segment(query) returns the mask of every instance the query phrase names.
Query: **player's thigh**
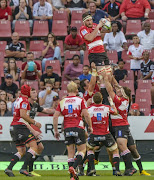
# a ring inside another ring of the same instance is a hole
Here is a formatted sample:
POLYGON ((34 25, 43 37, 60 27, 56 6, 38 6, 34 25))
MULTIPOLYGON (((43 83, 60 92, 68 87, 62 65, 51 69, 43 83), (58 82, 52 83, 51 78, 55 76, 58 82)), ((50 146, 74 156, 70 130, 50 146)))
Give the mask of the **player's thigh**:
POLYGON ((85 131, 84 129, 78 128, 74 128, 74 130, 77 136, 74 136, 75 143, 78 147, 79 146, 83 144, 86 144, 85 131))
POLYGON ((16 148, 18 152, 19 152, 21 156, 24 156, 26 152, 26 146, 17 146, 16 148))
POLYGON ((99 148, 100 142, 98 137, 100 137, 98 135, 90 134, 87 141, 87 149, 90 150, 95 150, 98 146, 99 148))
POLYGON ((105 137, 105 141, 103 143, 109 151, 113 152, 114 151, 117 149, 117 143, 116 143, 114 138, 113 138, 112 134, 108 133, 110 134, 106 134, 105 137))

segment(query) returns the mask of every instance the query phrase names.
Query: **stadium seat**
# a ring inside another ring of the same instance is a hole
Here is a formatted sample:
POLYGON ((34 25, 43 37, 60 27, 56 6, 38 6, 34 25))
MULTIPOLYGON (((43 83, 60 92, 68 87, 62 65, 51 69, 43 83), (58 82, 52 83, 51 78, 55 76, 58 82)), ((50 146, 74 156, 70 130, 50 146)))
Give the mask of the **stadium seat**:
POLYGON ((149 107, 145 108, 140 108, 139 106, 139 110, 143 112, 145 116, 149 116, 150 112, 151 112, 151 108, 150 107, 148 108, 149 107))
POLYGON ((125 60, 125 62, 124 69, 129 70, 130 70, 130 60, 125 60))
POLYGON ((151 98, 151 90, 149 89, 144 89, 146 88, 142 89, 137 89, 136 92, 136 98, 149 97, 151 98))
POLYGON ((107 51, 107 55, 110 61, 110 63, 112 63, 116 64, 118 60, 117 51, 112 50, 108 50, 110 51, 107 51))
POLYGON ((41 69, 42 72, 42 61, 40 60, 35 60, 35 62, 36 62, 40 65, 41 69))
POLYGON ((6 44, 7 46, 7 41, 0 41, 0 52, 5 52, 6 44))
POLYGON ((84 10, 74 10, 73 12, 72 10, 71 19, 71 23, 72 25, 72 21, 77 20, 81 20, 82 22, 82 14, 86 11, 84 10))
POLYGON ((84 58, 83 65, 90 65, 88 57, 88 51, 85 51, 84 54, 84 58))
POLYGON ((0 37, 3 38, 10 38, 11 36, 11 22, 9 21, 0 21, 0 37))
POLYGON ((48 21, 39 21, 35 20, 33 26, 33 32, 32 36, 35 37, 46 37, 47 36, 49 32, 48 21))
POLYGON ((34 59, 41 59, 42 55, 42 51, 32 51, 34 54, 34 59))
MULTIPOLYGON (((4 70, 3 65, 1 65, 0 68, 0 80, 2 76, 3 78, 4 76, 4 70)), ((3 63, 4 62, 0 61, 1 64, 3 64, 3 63)))
POLYGON ((152 84, 151 86, 151 80, 143 80, 139 79, 138 82, 138 89, 151 89, 152 84))
POLYGON ((67 22, 64 20, 54 20, 52 24, 52 31, 55 35, 56 36, 67 36, 67 22))
POLYGON ((126 31, 126 35, 125 33, 126 37, 128 35, 136 35, 140 30, 141 32, 141 21, 139 20, 127 20, 126 31))
POLYGON ((154 9, 150 9, 152 10, 149 12, 149 19, 154 19, 154 9))
POLYGON ((43 49, 44 41, 42 40, 37 40, 33 41, 30 41, 30 44, 29 51, 42 51, 43 49))
POLYGON ((67 86, 70 81, 62 81, 61 88, 63 90, 67 90, 67 86))
MULTIPOLYGON (((133 44, 133 40, 131 39, 127 39, 127 45, 128 47, 133 44)), ((127 52, 127 51, 126 50, 126 52, 127 52)))
POLYGON ((144 107, 150 108, 151 104, 151 95, 150 97, 148 96, 144 97, 138 98, 136 96, 135 100, 135 104, 136 102, 138 104, 140 108, 146 108, 144 107))
POLYGON ((132 80, 126 80, 125 82, 121 81, 119 81, 119 85, 124 86, 122 87, 127 87, 131 89, 131 95, 135 95, 134 86, 134 81, 132 80))
POLYGON ((71 23, 71 27, 76 27, 77 29, 77 33, 79 34, 80 27, 83 25, 83 21, 81 20, 73 20, 71 23))
POLYGON ((57 44, 58 43, 61 50, 61 55, 63 58, 64 54, 64 48, 63 41, 61 40, 57 40, 57 44))
POLYGON ((26 50, 27 50, 26 41, 18 41, 20 42, 24 45, 25 49, 26 50))
POLYGON ((151 29, 154 29, 154 17, 153 19, 149 19, 145 21, 148 22, 151 24, 151 29))
POLYGON ((53 16, 53 21, 58 20, 62 20, 66 21, 67 27, 68 25, 68 15, 66 11, 62 11, 61 10, 57 11, 54 11, 53 16))
POLYGON ((61 70, 60 61, 58 60, 49 60, 51 61, 46 61, 45 66, 45 70, 47 66, 52 66, 53 68, 53 72, 56 73, 61 77, 61 70))
POLYGON ((19 69, 20 67, 20 71, 22 67, 22 62, 20 61, 16 61, 16 64, 19 69))
POLYGON ((122 58, 124 61, 129 59, 128 55, 126 50, 123 50, 122 53, 122 58))
POLYGON ((39 85, 37 80, 32 81, 28 80, 26 80, 24 84, 26 84, 30 86, 32 88, 36 89, 37 93, 39 89, 39 85))
POLYGON ((4 61, 4 52, 0 52, 0 63, 2 64, 4 61))
POLYGON ((19 36, 22 37, 30 37, 30 30, 29 21, 22 21, 18 20, 20 21, 16 21, 15 26, 15 32, 18 32, 19 36))
POLYGON ((127 70, 128 74, 126 80, 133 80, 134 79, 134 75, 132 70, 127 70))
POLYGON ((68 60, 66 59, 71 60, 74 55, 76 54, 80 56, 80 51, 66 51, 65 54, 65 60, 68 60))
POLYGON ((67 91, 68 90, 60 90, 59 93, 59 97, 61 101, 62 97, 66 96, 68 94, 67 91))

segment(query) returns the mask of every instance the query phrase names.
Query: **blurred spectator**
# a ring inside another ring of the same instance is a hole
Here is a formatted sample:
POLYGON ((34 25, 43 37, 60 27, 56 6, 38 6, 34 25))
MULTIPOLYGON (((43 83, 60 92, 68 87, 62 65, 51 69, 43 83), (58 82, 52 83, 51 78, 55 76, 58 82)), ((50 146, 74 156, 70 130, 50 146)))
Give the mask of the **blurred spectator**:
POLYGON ((119 10, 120 10, 121 3, 119 1, 113 0, 109 0, 105 5, 103 9, 105 11, 111 16, 111 20, 113 21, 119 18, 120 18, 119 10))
POLYGON ((140 40, 140 44, 143 45, 144 49, 151 50, 153 47, 154 49, 154 30, 151 29, 151 24, 149 22, 145 22, 144 25, 144 30, 139 32, 137 35, 138 36, 140 40))
POLYGON ((11 109, 12 113, 13 115, 15 104, 16 104, 16 100, 21 94, 21 89, 18 89, 15 94, 15 100, 12 104, 12 111, 11 109))
POLYGON ((39 0, 39 2, 35 3, 33 7, 33 16, 35 20, 47 20, 49 25, 49 32, 51 32, 52 28, 52 20, 53 14, 52 9, 52 5, 44 0, 39 0))
POLYGON ((27 55, 27 62, 26 62, 23 64, 22 65, 21 80, 21 85, 23 85, 26 80, 36 80, 40 79, 41 75, 42 75, 41 70, 40 64, 35 61, 34 60, 34 54, 32 52, 28 52, 27 55))
POLYGON ((65 8, 66 0, 51 0, 52 6, 53 6, 53 10, 54 10, 58 11, 56 10, 65 11, 69 14, 70 12, 71 11, 67 8, 65 8))
POLYGON ((0 0, 0 20, 7 20, 11 21, 12 12, 11 8, 7 6, 7 0, 0 0))
POLYGON ((19 81, 20 79, 19 80, 20 76, 20 68, 18 68, 16 62, 14 58, 10 58, 8 62, 8 68, 7 66, 4 70, 4 74, 6 77, 7 74, 11 74, 13 76, 13 80, 15 81, 19 81))
POLYGON ((59 46, 58 45, 57 40, 56 42, 56 37, 53 33, 49 33, 48 35, 48 39, 47 40, 44 44, 44 46, 42 52, 43 59, 42 62, 42 71, 46 70, 45 69, 45 65, 46 61, 51 60, 60 60, 60 63, 62 63, 60 51, 61 51, 59 46))
POLYGON ((148 1, 150 4, 152 9, 154 9, 154 1, 152 0, 148 0, 148 1))
POLYGON ((152 80, 151 93, 151 94, 152 106, 153 104, 152 109, 154 109, 154 70, 151 78, 152 80))
POLYGON ((139 105, 136 103, 135 103, 131 105, 131 108, 128 114, 128 116, 144 116, 144 113, 143 112, 139 110, 139 105))
POLYGON ((83 5, 85 0, 67 0, 65 5, 68 9, 69 7, 69 9, 72 13, 73 10, 83 10, 84 8, 84 6, 83 5))
POLYGON ((93 21, 93 23, 99 24, 100 19, 102 18, 109 17, 111 20, 111 16, 107 14, 107 13, 102 10, 95 9, 97 8, 95 2, 90 2, 89 5, 89 9, 90 9, 89 13, 91 14, 93 21))
POLYGON ((13 95, 8 93, 8 96, 6 92, 2 90, 0 93, 0 100, 2 100, 6 102, 7 104, 7 108, 10 112, 11 111, 13 99, 13 95))
POLYGON ((76 83, 78 88, 78 92, 77 96, 81 97, 82 99, 83 97, 83 95, 82 90, 80 86, 80 80, 77 78, 76 78, 72 81, 75 83, 76 83))
POLYGON ((133 39, 133 45, 130 45, 128 49, 128 54, 131 62, 130 63, 130 69, 134 71, 134 80, 137 80, 135 79, 137 74, 135 73, 138 72, 140 69, 140 64, 144 61, 142 60, 143 58, 142 54, 144 50, 143 46, 139 44, 139 40, 138 36, 134 36, 133 39))
POLYGON ((154 116, 154 108, 152 109, 151 110, 151 111, 149 115, 150 116, 154 116))
POLYGON ((89 74, 90 68, 88 65, 84 65, 83 68, 83 74, 80 75, 79 78, 80 81, 84 79, 88 79, 90 82, 91 76, 91 74, 89 74))
POLYGON ((40 79, 40 86, 41 90, 45 89, 45 83, 49 80, 51 80, 54 85, 54 89, 55 87, 58 88, 60 87, 60 79, 59 75, 53 72, 53 67, 51 66, 47 66, 46 68, 46 72, 44 75, 43 73, 40 79))
POLYGON ((101 8, 101 0, 84 0, 84 3, 86 3, 86 7, 89 8, 89 4, 90 2, 94 2, 95 3, 97 8, 101 8))
POLYGON ((12 23, 12 28, 14 31, 16 21, 18 20, 22 21, 20 20, 24 21, 28 20, 29 22, 30 28, 32 33, 33 22, 32 13, 32 12, 30 7, 26 5, 26 0, 20 0, 20 5, 18 6, 16 6, 13 16, 13 20, 14 19, 12 23))
POLYGON ((65 50, 74 51, 80 51, 81 62, 83 65, 83 61, 84 51, 82 50, 86 49, 84 47, 84 43, 80 35, 77 34, 77 29, 76 27, 72 27, 70 33, 70 34, 65 37, 65 41, 64 44, 65 50))
POLYGON ((150 55, 151 54, 147 51, 144 51, 143 54, 143 62, 141 64, 141 77, 143 80, 150 79, 151 79, 154 69, 154 62, 149 59, 150 55))
POLYGON ((24 45, 20 42, 19 41, 19 36, 17 32, 15 32, 13 33, 11 39, 12 37, 12 42, 7 45, 6 46, 5 51, 6 57, 11 58, 15 58, 15 60, 23 60, 23 59, 25 56, 25 49, 24 45))
POLYGON ((0 116, 12 116, 12 114, 9 110, 8 112, 6 101, 2 100, 0 100, 0 116))
MULTIPOLYGON (((7 0, 10 2, 10 6, 13 11, 16 9, 14 8, 20 5, 20 0, 7 0)), ((26 5, 31 6, 29 7, 33 8, 33 0, 26 0, 26 5)), ((39 0, 35 0, 37 1, 39 0)))
POLYGON ((7 74, 9 75, 6 75, 5 80, 6 81, 2 83, 0 87, 0 89, 6 91, 9 96, 10 93, 10 99, 13 94, 13 98, 15 98, 15 94, 18 88, 18 86, 14 83, 13 82, 13 76, 11 74, 7 74))
POLYGON ((56 110, 58 105, 60 101, 59 96, 55 96, 54 95, 53 100, 52 108, 56 110))
POLYGON ((105 50, 116 50, 118 55, 118 60, 121 59, 123 48, 126 50, 128 50, 127 43, 124 33, 121 30, 122 26, 120 22, 118 21, 113 21, 112 24, 112 32, 108 33, 105 34, 103 43, 104 45, 105 50))
POLYGON ((47 80, 49 81, 46 81, 45 86, 46 89, 40 92, 39 95, 39 102, 40 106, 43 106, 45 108, 51 108, 53 104, 53 98, 54 96, 58 96, 58 94, 56 92, 52 91, 53 85, 52 81, 51 80, 47 80))
POLYGON ((67 80, 73 80, 78 77, 82 74, 83 65, 81 64, 80 63, 80 59, 79 55, 74 55, 73 58, 73 63, 69 64, 66 68, 64 72, 64 75, 67 80))
POLYGON ((119 82, 121 79, 124 83, 127 77, 128 72, 126 71, 128 70, 124 69, 123 70, 125 62, 121 59, 121 60, 117 62, 117 63, 119 67, 119 69, 117 69, 113 72, 115 73, 113 74, 118 83, 119 83, 119 82))

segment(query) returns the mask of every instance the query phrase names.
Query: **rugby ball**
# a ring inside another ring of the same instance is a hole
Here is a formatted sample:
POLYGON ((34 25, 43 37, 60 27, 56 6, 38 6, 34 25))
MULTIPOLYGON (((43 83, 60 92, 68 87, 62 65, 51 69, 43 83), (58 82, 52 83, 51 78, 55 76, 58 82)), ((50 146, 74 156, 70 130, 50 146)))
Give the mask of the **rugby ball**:
POLYGON ((107 30, 111 29, 111 22, 105 18, 101 18, 101 20, 104 24, 103 28, 107 29, 107 30))

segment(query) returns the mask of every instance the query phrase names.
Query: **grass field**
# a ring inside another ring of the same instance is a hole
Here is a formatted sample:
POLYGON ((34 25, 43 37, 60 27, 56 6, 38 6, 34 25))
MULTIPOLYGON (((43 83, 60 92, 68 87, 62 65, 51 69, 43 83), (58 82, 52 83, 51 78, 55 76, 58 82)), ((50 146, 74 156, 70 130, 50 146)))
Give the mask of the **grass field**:
MULTIPOLYGON (((104 171, 97 171, 97 175, 98 174, 101 176, 93 177, 89 177, 85 176, 80 177, 80 180, 89 180, 93 179, 100 180, 117 180, 119 178, 123 180, 141 180, 154 180, 154 171, 147 171, 153 176, 140 176, 138 171, 135 175, 134 175, 131 177, 122 176, 124 177, 118 177, 112 176, 112 171, 107 171, 108 170, 104 171)), ((66 170, 64 171, 55 171, 51 170, 53 171, 35 171, 38 173, 43 177, 28 177, 21 175, 20 175, 18 171, 13 171, 16 177, 14 178, 13 176, 13 179, 17 179, 22 180, 28 178, 32 179, 36 179, 49 180, 70 180, 68 172, 66 170)), ((0 180, 6 180, 11 179, 2 171, 0 171, 0 180)))

